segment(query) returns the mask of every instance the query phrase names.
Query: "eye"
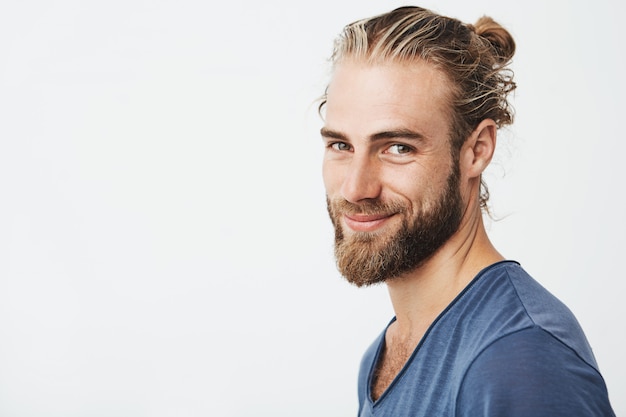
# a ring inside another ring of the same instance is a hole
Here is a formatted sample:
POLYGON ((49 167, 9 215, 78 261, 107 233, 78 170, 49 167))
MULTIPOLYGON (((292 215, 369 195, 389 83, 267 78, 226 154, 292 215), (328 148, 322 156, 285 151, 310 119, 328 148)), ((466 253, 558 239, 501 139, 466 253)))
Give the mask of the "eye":
POLYGON ((337 151, 350 151, 351 149, 350 145, 344 142, 333 142, 335 143, 331 143, 330 146, 331 148, 337 151))
POLYGON ((398 155, 403 154, 407 154, 413 151, 413 149, 409 146, 402 144, 393 144, 388 148, 387 152, 391 154, 396 154, 398 155))

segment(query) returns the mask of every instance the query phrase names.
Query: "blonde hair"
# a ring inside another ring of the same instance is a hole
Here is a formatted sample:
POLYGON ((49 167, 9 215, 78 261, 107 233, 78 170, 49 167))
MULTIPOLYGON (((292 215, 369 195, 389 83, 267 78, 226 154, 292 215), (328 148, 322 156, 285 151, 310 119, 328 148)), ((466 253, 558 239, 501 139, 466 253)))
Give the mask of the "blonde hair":
MULTIPOLYGON (((515 51, 515 43, 509 32, 491 18, 483 16, 473 25, 465 24, 459 20, 440 15, 421 7, 402 7, 385 14, 357 21, 346 26, 335 42, 331 61, 334 66, 346 58, 361 60, 369 63, 404 62, 420 59, 432 64, 448 76, 451 88, 452 150, 455 159, 466 139, 483 119, 493 119, 498 128, 513 123, 513 110, 508 100, 508 94, 517 87, 513 81, 513 72, 507 67, 515 51)), ((480 206, 486 210, 489 194, 486 186, 481 179, 480 206)), ((319 110, 324 107, 327 98, 323 95, 319 110)))

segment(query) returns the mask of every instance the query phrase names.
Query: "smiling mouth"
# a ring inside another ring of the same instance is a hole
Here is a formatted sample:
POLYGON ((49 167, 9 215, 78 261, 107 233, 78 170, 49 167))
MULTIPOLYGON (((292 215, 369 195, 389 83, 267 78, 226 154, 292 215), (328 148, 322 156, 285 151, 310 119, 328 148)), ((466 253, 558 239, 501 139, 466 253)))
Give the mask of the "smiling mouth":
POLYGON ((369 232, 374 231, 380 228, 390 219, 396 214, 392 213, 390 214, 344 214, 343 217, 345 224, 352 230, 358 232, 369 232))

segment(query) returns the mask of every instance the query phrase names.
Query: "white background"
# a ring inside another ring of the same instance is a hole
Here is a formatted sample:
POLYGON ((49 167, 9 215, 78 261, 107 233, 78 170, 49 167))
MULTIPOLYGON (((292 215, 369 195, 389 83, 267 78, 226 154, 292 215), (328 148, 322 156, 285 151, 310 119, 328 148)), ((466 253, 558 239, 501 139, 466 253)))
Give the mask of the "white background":
MULTIPOLYGON (((326 85, 332 40, 346 23, 405 4, 397 1, 241 1, 227 2, 161 0, 69 1, 0 0, 0 416, 351 416, 356 414, 356 372, 361 353, 393 315, 383 286, 361 290, 348 286, 335 271, 320 172, 322 148, 314 102, 326 85)), ((616 414, 626 414, 626 367, 624 359, 626 304, 621 296, 626 235, 624 191, 624 20, 617 1, 429 1, 420 4, 471 23, 486 13, 511 30, 519 46, 513 65, 519 86, 514 98, 517 122, 500 136, 500 151, 488 176, 495 213, 503 219, 488 225, 499 251, 519 262, 572 309, 586 331, 608 385, 616 414)))

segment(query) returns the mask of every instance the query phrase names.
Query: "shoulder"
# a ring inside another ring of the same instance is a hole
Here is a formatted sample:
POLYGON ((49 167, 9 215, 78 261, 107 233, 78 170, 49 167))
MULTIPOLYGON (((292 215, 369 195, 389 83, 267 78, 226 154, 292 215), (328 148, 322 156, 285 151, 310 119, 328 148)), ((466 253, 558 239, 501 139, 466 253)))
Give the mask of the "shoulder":
POLYGON ((515 263, 508 265, 504 270, 509 285, 513 288, 521 306, 533 325, 541 328, 574 351, 586 362, 597 369, 597 365, 590 346, 582 329, 575 316, 568 307, 526 272, 520 265, 515 263))
POLYGON ((597 367, 591 348, 582 329, 574 315, 569 308, 531 276, 517 263, 511 261, 503 261, 484 269, 469 286, 465 295, 466 300, 460 302, 459 314, 465 316, 472 313, 481 322, 488 323, 488 328, 491 332, 489 338, 483 338, 485 344, 491 344, 495 339, 525 328, 537 326, 546 331, 578 353, 585 361, 597 367))
POLYGON ((493 416, 506 415, 511 417, 526 416, 614 416, 609 403, 605 384, 599 372, 574 350, 545 330, 537 325, 502 337, 491 344, 478 355, 466 372, 458 393, 457 416, 493 416))

